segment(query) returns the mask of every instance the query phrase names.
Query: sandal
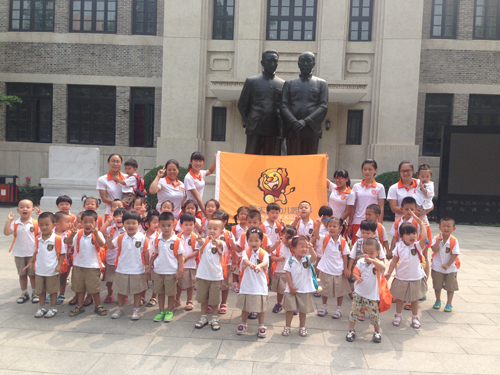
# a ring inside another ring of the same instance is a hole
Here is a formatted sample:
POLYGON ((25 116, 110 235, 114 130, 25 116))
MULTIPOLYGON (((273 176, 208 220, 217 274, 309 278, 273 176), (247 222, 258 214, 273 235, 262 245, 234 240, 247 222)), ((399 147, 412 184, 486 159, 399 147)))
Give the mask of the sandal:
POLYGON ((94 312, 95 313, 100 316, 105 316, 107 315, 107 311, 104 307, 103 305, 100 305, 95 307, 94 312))
POLYGON ((404 310, 411 310, 411 303, 406 303, 404 306, 404 310))
POLYGON ((68 303, 68 304, 72 306, 77 304, 78 302, 76 294, 68 303))
POLYGON ((85 308, 77 305, 74 309, 69 312, 69 316, 72 317, 74 317, 81 314, 85 312, 85 308))
POLYGON ((192 311, 194 307, 193 302, 194 301, 188 300, 186 303, 186 305, 185 310, 188 311, 192 311))
POLYGON ((31 299, 33 304, 38 303, 39 303, 39 293, 33 292, 32 295, 31 299))
POLYGON ((421 326, 420 322, 418 318, 418 316, 413 316, 412 319, 412 327, 416 329, 420 328, 421 326))
POLYGON ((363 311, 361 311, 360 316, 358 318, 359 321, 365 321, 365 312, 363 311))
POLYGON ((306 337, 308 334, 308 333, 305 327, 300 327, 299 335, 302 337, 306 337))
POLYGON ((227 306, 228 308, 227 304, 221 304, 218 312, 220 313, 218 314, 226 314, 227 312, 227 306))
POLYGON ((235 332, 239 335, 243 335, 247 330, 247 325, 242 323, 240 323, 237 328, 237 332, 235 332))
POLYGON ((450 304, 446 304, 445 309, 444 307, 444 312, 452 312, 452 305, 450 304))
MULTIPOLYGON (((212 313, 213 310, 211 306, 209 304, 207 308, 207 313, 212 313)), ((175 304, 174 305, 175 307, 175 304)))
POLYGON ((249 317, 248 315, 248 319, 257 319, 258 317, 257 313, 254 312, 250 312, 249 317))
POLYGON ((174 302, 174 306, 173 307, 175 308, 180 307, 182 303, 181 304, 181 300, 177 300, 177 298, 174 302))
POLYGON ((402 315, 397 313, 396 312, 395 317, 393 321, 393 325, 396 326, 400 326, 402 318, 402 315))
POLYGON ((146 307, 152 307, 156 306, 158 302, 156 298, 151 298, 147 304, 146 307))
POLYGON ((17 303, 20 304, 24 303, 30 299, 29 293, 27 291, 25 292, 17 299, 17 303))
POLYGON ((441 303, 440 301, 436 301, 434 305, 433 304, 433 308, 439 310, 441 307, 441 303))
POLYGON ((328 310, 327 309, 323 307, 324 308, 319 309, 317 313, 318 316, 323 317, 327 315, 328 314, 328 310))
POLYGON ((332 318, 335 319, 340 319, 342 317, 342 313, 340 309, 336 309, 334 313, 332 314, 332 318))
POLYGON ((200 329, 208 325, 208 321, 206 317, 207 316, 204 316, 200 317, 199 321, 195 323, 195 328, 200 329))
POLYGON ((64 295, 59 295, 57 299, 56 304, 59 305, 63 304, 63 303, 65 300, 66 299, 64 295))
POLYGON ((351 330, 349 330, 346 336, 346 341, 351 342, 353 342, 356 336, 356 335, 355 331, 351 330))
POLYGON ((90 295, 90 298, 89 296, 84 300, 83 305, 85 307, 86 307, 92 304, 93 303, 93 299, 90 295))
POLYGON ((277 302, 273 308, 272 312, 275 313, 279 313, 283 309, 281 304, 278 303, 277 302))
POLYGON ((317 292, 316 292, 312 295, 317 298, 321 297, 321 294, 317 292))
POLYGON ((143 306, 145 303, 145 299, 143 296, 141 299, 140 306, 143 306))
POLYGON ((267 333, 267 328, 264 326, 260 326, 258 329, 257 337, 258 336, 260 338, 265 338, 267 333))
POLYGON ((214 318, 212 317, 211 323, 211 327, 213 331, 217 331, 220 330, 221 327, 218 318, 214 318))
POLYGON ((114 296, 112 295, 107 295, 104 300, 104 303, 112 303, 114 300, 114 296))
POLYGON ((283 332, 282 333, 283 336, 289 336, 290 334, 291 327, 290 329, 290 327, 286 327, 285 325, 283 332))

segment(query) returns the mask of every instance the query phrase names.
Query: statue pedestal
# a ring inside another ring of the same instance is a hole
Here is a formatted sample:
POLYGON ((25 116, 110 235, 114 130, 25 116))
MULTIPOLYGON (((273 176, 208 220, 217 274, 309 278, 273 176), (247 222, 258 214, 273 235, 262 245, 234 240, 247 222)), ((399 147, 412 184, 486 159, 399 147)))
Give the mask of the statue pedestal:
POLYGON ((98 192, 96 189, 96 182, 99 177, 99 164, 100 150, 96 148, 56 146, 50 146, 49 153, 48 178, 41 178, 41 184, 44 189, 44 194, 40 203, 42 210, 46 211, 57 212, 56 200, 59 195, 67 195, 72 198, 73 204, 71 210, 73 214, 79 210, 84 208, 81 199, 83 195, 92 196, 99 198, 98 192))

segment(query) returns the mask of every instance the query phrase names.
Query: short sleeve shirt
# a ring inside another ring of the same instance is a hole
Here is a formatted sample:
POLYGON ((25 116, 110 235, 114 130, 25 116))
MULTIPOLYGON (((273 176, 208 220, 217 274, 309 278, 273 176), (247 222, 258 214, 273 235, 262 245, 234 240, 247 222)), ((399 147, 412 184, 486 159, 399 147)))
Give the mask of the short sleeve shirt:
POLYGON ((299 222, 297 229, 297 235, 302 236, 307 236, 310 238, 314 235, 315 223, 315 221, 311 219, 306 223, 301 219, 299 222))
POLYGON ((279 229, 276 222, 272 225, 267 221, 269 220, 265 220, 263 224, 265 229, 265 232, 272 243, 275 243, 276 242, 278 237, 279 237, 279 229))
POLYGON ((425 277, 425 272, 421 264, 421 260, 423 250, 418 242, 410 246, 406 245, 402 240, 397 242, 394 250, 392 254, 400 260, 396 268, 396 275, 394 277, 402 281, 416 281, 425 277))
MULTIPOLYGON (((105 260, 106 264, 115 266, 116 258, 119 249, 115 248, 113 249, 108 249, 106 252, 106 256, 105 260)), ((113 239, 117 238, 119 235, 126 232, 124 228, 118 228, 114 223, 113 225, 108 227, 107 229, 107 233, 110 234, 113 230, 113 239)))
MULTIPOLYGON (((182 233, 180 236, 181 241, 183 244, 184 252, 184 256, 186 257, 191 254, 195 251, 200 249, 201 247, 196 240, 197 236, 190 236, 192 235, 184 236, 182 233), (194 240, 194 245, 192 242, 193 238, 194 240)), ((184 269, 197 269, 196 256, 185 261, 184 265, 184 269)))
MULTIPOLYGON (((362 282, 356 282, 354 292, 364 298, 374 301, 380 300, 380 295, 378 285, 377 276, 376 268, 374 264, 370 264, 366 263, 364 257, 357 262, 356 267, 359 271, 363 280, 362 282)), ((383 277, 382 273, 380 271, 378 276, 383 277)))
POLYGON ((125 180, 126 185, 121 185, 122 187, 122 194, 131 193, 135 192, 134 191, 134 189, 137 185, 137 181, 136 176, 138 174, 132 174, 134 175, 129 175, 125 180))
MULTIPOLYGON (((143 233, 137 232, 134 236, 130 237, 128 233, 123 234, 122 247, 119 255, 117 258, 117 265, 116 272, 127 275, 138 274, 145 274, 144 254, 149 250, 149 241, 143 233)), ((112 241, 114 247, 118 248, 118 237, 112 241)))
MULTIPOLYGON (((59 262, 59 258, 56 251, 56 247, 55 243, 57 234, 53 233, 47 240, 43 240, 42 236, 39 237, 38 242, 38 252, 36 257, 35 270, 36 275, 48 277, 53 276, 57 276, 56 268, 59 262)), ((66 254, 66 249, 61 240, 61 250, 60 254, 66 254)))
MULTIPOLYGON (((186 175, 184 179, 184 184, 186 191, 186 198, 196 200, 190 190, 196 189, 199 195, 201 200, 203 201, 204 192, 205 186, 205 180, 207 172, 206 170, 200 170, 200 176, 197 178, 191 170, 186 175)), ((198 210, 201 211, 201 209, 198 210)))
POLYGON ((12 250, 12 255, 16 257, 30 257, 34 254, 35 250, 35 238, 38 233, 35 233, 35 229, 32 217, 24 224, 22 223, 20 218, 12 222, 10 227, 13 232, 16 224, 17 224, 16 236, 14 244, 12 250))
POLYGON ((366 185, 363 178, 362 183, 358 183, 354 185, 353 189, 352 189, 356 196, 355 212, 352 224, 360 224, 365 218, 366 208, 371 204, 378 204, 379 199, 385 199, 386 197, 385 190, 383 185, 373 180, 372 184, 366 185))
MULTIPOLYGON (((364 241, 360 238, 358 238, 358 239, 350 251, 349 258, 352 259, 358 259, 362 258, 363 254, 363 247, 364 241)), ((381 245, 379 241, 377 236, 372 237, 377 240, 379 242, 380 250, 379 254, 377 255, 377 259, 383 260, 386 259, 386 253, 384 248, 382 244, 381 245)))
MULTIPOLYGON (((408 189, 403 184, 401 180, 397 183, 392 185, 388 190, 387 199, 390 200, 396 200, 399 207, 400 207, 403 199, 408 196, 415 197, 417 193, 417 180, 413 179, 412 184, 408 189)), ((395 214, 395 218, 396 220, 404 215, 401 214, 395 214)))
POLYGON ((210 242, 204 247, 203 252, 200 256, 200 262, 198 266, 197 274, 197 278, 210 281, 218 281, 224 279, 223 275, 223 271, 221 263, 221 258, 224 250, 217 247, 210 242))
POLYGON ((279 246, 279 255, 278 253, 278 249, 276 249, 271 253, 274 255, 278 257, 285 257, 285 260, 276 262, 276 266, 275 273, 285 273, 284 267, 289 258, 293 256, 293 255, 289 247, 290 246, 284 245, 282 242, 279 246))
MULTIPOLYGON (((256 265, 260 264, 259 251, 250 251, 250 258, 248 258, 247 251, 242 251, 242 269, 244 269, 244 274, 241 281, 240 290, 240 294, 259 295, 268 295, 267 278, 264 269, 257 273, 253 270, 248 267, 243 265, 243 260, 248 260, 252 263, 256 265)), ((261 263, 269 262, 269 255, 265 250, 263 251, 264 255, 261 263)))
MULTIPOLYGON (((99 255, 98 251, 96 247, 93 239, 92 234, 86 235, 84 231, 78 245, 78 233, 74 236, 72 245, 74 248, 73 265, 83 268, 100 268, 101 266, 99 255)), ((104 243, 104 238, 102 233, 98 232, 98 235, 104 243)))
MULTIPOLYGON (((123 196, 122 189, 122 185, 117 183, 112 177, 109 171, 107 174, 100 177, 97 181, 96 190, 102 190, 106 191, 106 196, 112 200, 119 199, 121 200, 123 196)), ((106 203, 106 210, 104 214, 109 215, 111 211, 111 205, 106 203)), ((129 176, 121 173, 121 177, 125 179, 129 176)))
MULTIPOLYGON (((158 255, 154 262, 154 272, 162 275, 177 274, 179 267, 178 258, 175 257, 174 251, 175 247, 175 243, 178 238, 174 233, 169 239, 165 240, 163 235, 159 237, 158 246, 155 250, 158 255)), ((185 253, 183 241, 179 240, 178 248, 177 251, 178 255, 185 253)))
POLYGON ((333 217, 340 218, 344 214, 346 210, 348 205, 354 205, 356 200, 355 194, 350 187, 346 187, 346 191, 340 193, 338 187, 334 183, 330 182, 329 190, 331 193, 329 199, 329 205, 333 211, 333 217))
MULTIPOLYGON (((323 255, 318 265, 318 269, 325 273, 329 275, 339 276, 342 275, 344 268, 344 264, 343 255, 349 255, 349 248, 345 240, 343 248, 340 235, 335 242, 332 237, 328 242, 323 255)), ((318 241, 323 245, 326 236, 320 235, 318 241)))
POLYGON ((159 179, 158 186, 159 189, 157 193, 158 205, 157 203, 156 210, 160 211, 162 203, 168 200, 174 204, 174 216, 178 221, 180 214, 182 201, 184 197, 184 184, 178 180, 172 181, 167 177, 159 179))
MULTIPOLYGON (((284 272, 290 272, 292 280, 293 286, 298 289, 296 293, 312 293, 316 291, 314 285, 312 277, 312 272, 309 266, 310 264, 310 256, 303 257, 298 261, 295 256, 293 256, 285 261, 284 272)), ((290 289, 287 281, 285 293, 290 293, 290 289)))
MULTIPOLYGON (((443 264, 447 264, 450 260, 452 254, 460 255, 459 243, 457 239, 453 248, 451 248, 450 239, 451 241, 451 235, 446 242, 440 241, 439 246, 439 250, 435 254, 432 260, 432 270, 442 273, 447 274, 457 272, 457 268, 455 262, 446 270, 442 267, 443 264)), ((436 245, 437 239, 436 236, 432 242, 432 246, 436 245)))

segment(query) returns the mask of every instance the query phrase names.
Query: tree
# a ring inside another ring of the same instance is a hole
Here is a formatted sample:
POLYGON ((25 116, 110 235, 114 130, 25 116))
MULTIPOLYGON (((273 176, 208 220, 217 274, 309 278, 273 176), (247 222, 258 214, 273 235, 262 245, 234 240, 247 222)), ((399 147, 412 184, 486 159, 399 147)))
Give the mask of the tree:
MULTIPOLYGON (((18 103, 22 103, 22 101, 19 97, 10 95, 4 95, 4 94, 0 92, 0 109, 2 109, 5 103, 6 106, 12 107, 13 104, 18 103)), ((1 121, 0 123, 1 125, 1 121)))

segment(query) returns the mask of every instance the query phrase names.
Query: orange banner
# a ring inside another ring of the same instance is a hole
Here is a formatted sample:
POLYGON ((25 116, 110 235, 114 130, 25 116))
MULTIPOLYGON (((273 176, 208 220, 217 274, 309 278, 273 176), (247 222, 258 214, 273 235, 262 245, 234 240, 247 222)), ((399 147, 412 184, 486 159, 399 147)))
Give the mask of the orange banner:
POLYGON ((220 202, 221 208, 229 214, 232 219, 240 206, 247 206, 259 210, 265 219, 266 208, 269 203, 277 203, 281 208, 280 219, 287 224, 294 220, 299 203, 304 200, 310 202, 312 206, 311 218, 316 218, 320 207, 327 204, 326 184, 327 172, 327 154, 291 156, 274 156, 252 155, 223 152, 217 152, 217 172, 215 198, 220 202))

